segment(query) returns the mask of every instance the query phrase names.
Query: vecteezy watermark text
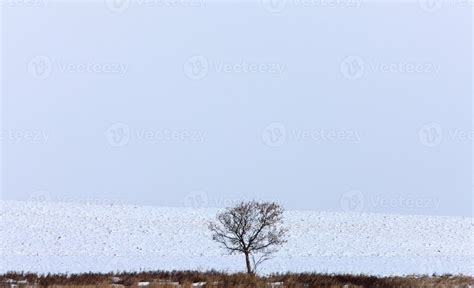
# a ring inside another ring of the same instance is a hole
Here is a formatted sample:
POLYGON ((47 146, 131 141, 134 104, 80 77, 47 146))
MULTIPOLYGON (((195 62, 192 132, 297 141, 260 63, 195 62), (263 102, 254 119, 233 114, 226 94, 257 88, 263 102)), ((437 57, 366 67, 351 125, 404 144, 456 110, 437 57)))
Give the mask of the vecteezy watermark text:
POLYGON ((439 208, 440 204, 440 200, 438 198, 420 197, 408 197, 400 195, 393 198, 383 198, 379 196, 373 197, 371 198, 371 202, 372 207, 376 208, 380 207, 397 208, 413 209, 418 208, 424 208, 429 209, 433 208, 435 209, 439 208))
POLYGON ((309 8, 313 7, 320 8, 329 8, 333 7, 346 8, 357 8, 361 7, 363 0, 261 0, 261 5, 267 12, 275 14, 282 13, 286 7, 296 7, 309 8))
POLYGON ((202 79, 207 76, 210 71, 215 73, 230 74, 263 74, 280 75, 284 73, 286 68, 284 64, 276 62, 254 62, 245 60, 233 61, 212 60, 202 55, 198 55, 187 58, 183 65, 183 69, 185 74, 189 79, 196 80, 202 79))
POLYGON ((44 143, 48 142, 49 138, 49 134, 44 131, 40 130, 0 130, 0 141, 24 142, 31 142, 44 143))
POLYGON ((28 67, 27 65, 28 74, 33 78, 43 80, 48 78, 55 72, 71 74, 111 74, 122 75, 127 73, 129 69, 129 65, 124 63, 114 62, 90 61, 92 62, 69 62, 61 60, 56 60, 46 56, 35 56, 28 61, 28 67))
POLYGON ((47 7, 48 5, 49 0, 0 0, 0 6, 11 7, 26 7, 30 6, 37 7, 47 7))
POLYGON ((349 212, 362 212, 366 210, 383 208, 387 208, 407 210, 434 209, 438 209, 440 206, 440 199, 431 197, 422 197, 398 195, 394 197, 377 195, 369 197, 359 190, 352 190, 342 194, 340 198, 340 205, 343 210, 349 212))
POLYGON ((125 146, 133 139, 137 141, 155 143, 157 144, 162 143, 173 142, 196 143, 204 142, 206 137, 206 131, 197 129, 180 129, 162 128, 158 129, 154 128, 132 129, 126 124, 122 123, 114 123, 105 132, 105 136, 110 145, 117 147, 125 146))
POLYGON ((346 142, 359 143, 361 140, 363 135, 360 131, 356 131, 349 129, 309 128, 288 128, 280 122, 273 122, 265 127, 262 132, 262 139, 264 144, 270 147, 279 147, 288 142, 346 142))
POLYGON ((221 73, 251 73, 274 74, 283 74, 285 66, 279 63, 249 63, 245 61, 235 63, 227 62, 218 62, 214 63, 214 68, 216 72, 221 73))
POLYGON ((474 6, 474 0, 418 0, 420 8, 425 11, 428 12, 432 13, 436 12, 440 10, 444 7, 447 8, 455 6, 470 8, 470 7, 474 6))
POLYGON ((139 130, 135 131, 136 138, 140 140, 146 141, 157 142, 180 141, 195 142, 203 142, 205 137, 206 132, 201 130, 174 129, 170 129, 164 128, 166 129, 153 130, 155 129, 147 129, 139 130))
POLYGON ((120 13, 125 11, 130 7, 134 8, 149 7, 203 7, 205 4, 205 0, 104 0, 107 8, 114 13, 120 13))
POLYGON ((115 197, 105 197, 101 198, 89 197, 73 197, 65 195, 56 195, 44 190, 37 190, 29 195, 27 201, 39 203, 51 202, 74 203, 92 205, 124 205, 129 203, 119 198, 115 197))
POLYGON ((128 65, 121 63, 106 63, 108 62, 100 63, 73 63, 59 62, 58 65, 59 71, 63 73, 89 73, 102 74, 106 73, 117 74, 125 74, 128 69, 128 65))
POLYGON ((418 63, 418 62, 403 61, 395 62, 367 61, 359 56, 348 56, 342 60, 340 64, 340 72, 346 79, 353 80, 362 78, 365 74, 370 73, 397 74, 439 74, 441 70, 441 66, 437 63, 423 62, 418 63))
POLYGON ((214 196, 214 197, 210 195, 206 192, 201 190, 197 190, 189 193, 184 197, 184 206, 189 208, 193 208, 197 209, 202 208, 207 208, 211 207, 216 208, 223 208, 233 206, 243 201, 249 201, 249 199, 243 198, 227 198, 218 196, 214 196))

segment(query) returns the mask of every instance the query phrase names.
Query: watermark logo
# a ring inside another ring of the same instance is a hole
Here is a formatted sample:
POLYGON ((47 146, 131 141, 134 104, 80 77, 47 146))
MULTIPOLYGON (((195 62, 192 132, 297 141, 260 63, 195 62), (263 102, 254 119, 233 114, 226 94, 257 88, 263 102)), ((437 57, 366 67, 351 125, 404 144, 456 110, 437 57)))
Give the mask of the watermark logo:
POLYGON ((111 146, 117 147, 121 147, 125 146, 129 143, 131 136, 130 129, 128 125, 121 123, 114 123, 106 130, 105 135, 106 138, 111 146))
POLYGON ((50 202, 52 198, 49 192, 41 190, 39 190, 30 194, 28 201, 34 202, 37 203, 41 203, 50 202))
POLYGON ((421 8, 422 9, 427 12, 431 12, 429 13, 435 12, 441 9, 443 4, 443 0, 419 0, 419 4, 421 8))
POLYGON ((128 9, 130 5, 130 0, 104 0, 107 8, 112 12, 115 13, 121 13, 128 9))
POLYGON ((435 122, 431 122, 424 125, 419 129, 418 134, 418 138, 421 144, 427 147, 436 147, 444 143, 455 143, 459 144, 473 142, 474 138, 474 130, 470 129, 457 128, 455 129, 444 129, 441 124, 435 122))
POLYGON ((285 142, 287 137, 286 134, 286 129, 284 125, 282 123, 274 122, 275 123, 271 123, 264 128, 262 134, 262 139, 264 144, 270 147, 278 147, 282 146, 285 142))
POLYGON ((183 67, 185 75, 190 79, 194 80, 198 80, 203 79, 207 75, 209 67, 209 64, 207 58, 203 56, 193 56, 188 58, 185 62, 183 67))
POLYGON ((341 196, 340 201, 340 205, 343 210, 349 212, 361 212, 364 210, 365 206, 365 197, 363 193, 361 191, 357 190, 353 190, 345 193, 341 196))
POLYGON ((344 77, 350 80, 354 80, 359 79, 364 75, 365 71, 365 63, 363 59, 361 57, 357 56, 348 56, 341 62, 340 69, 341 72, 344 77))
POLYGON ((429 147, 435 147, 440 145, 442 141, 443 137, 443 131, 441 125, 433 122, 434 123, 429 123, 424 125, 418 132, 418 136, 419 140, 424 146, 429 147))
POLYGON ((202 208, 208 207, 209 203, 209 201, 207 193, 203 191, 193 191, 185 196, 184 201, 184 203, 185 207, 197 209, 202 208))
POLYGON ((261 0, 261 4, 262 6, 267 12, 275 14, 281 13, 285 8, 287 3, 287 0, 261 0))
POLYGON ((33 58, 28 62, 28 67, 27 67, 29 75, 36 79, 42 80, 46 79, 51 76, 52 70, 52 62, 50 58, 46 56, 37 56, 33 58))

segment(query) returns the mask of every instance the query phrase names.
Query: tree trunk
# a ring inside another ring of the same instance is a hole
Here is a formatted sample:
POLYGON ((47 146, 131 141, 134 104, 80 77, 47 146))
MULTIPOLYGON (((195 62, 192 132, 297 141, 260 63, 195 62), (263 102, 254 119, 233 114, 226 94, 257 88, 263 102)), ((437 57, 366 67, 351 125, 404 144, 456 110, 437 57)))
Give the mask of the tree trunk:
POLYGON ((249 256, 250 257, 249 253, 244 253, 245 255, 246 261, 247 273, 251 275, 253 274, 252 268, 251 265, 250 260, 249 256))

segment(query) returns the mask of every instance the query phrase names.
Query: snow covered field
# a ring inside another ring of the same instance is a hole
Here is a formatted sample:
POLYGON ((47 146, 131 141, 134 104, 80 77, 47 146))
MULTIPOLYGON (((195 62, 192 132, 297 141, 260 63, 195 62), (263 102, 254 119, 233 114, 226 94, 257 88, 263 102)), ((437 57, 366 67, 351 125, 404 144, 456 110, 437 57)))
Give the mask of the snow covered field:
MULTIPOLYGON (((121 270, 159 270, 186 269, 244 271, 243 256, 229 256, 212 241, 206 225, 207 221, 214 218, 217 209, 168 208, 115 205, 93 205, 66 203, 43 203, 0 201, 1 262, 0 273, 8 271, 55 272, 103 272, 121 270)), ((445 273, 474 275, 474 227, 472 218, 414 216, 405 216, 288 211, 286 215, 286 224, 290 228, 289 241, 273 259, 263 264, 261 273, 290 271, 295 272, 308 271, 326 273, 359 273, 379 275, 395 275, 445 273)))

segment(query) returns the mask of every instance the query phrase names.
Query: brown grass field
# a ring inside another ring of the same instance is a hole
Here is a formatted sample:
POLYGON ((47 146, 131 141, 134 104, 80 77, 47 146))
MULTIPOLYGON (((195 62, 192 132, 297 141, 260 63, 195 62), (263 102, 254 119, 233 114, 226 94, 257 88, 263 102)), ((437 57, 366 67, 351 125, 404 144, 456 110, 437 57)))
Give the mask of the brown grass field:
POLYGON ((29 273, 7 273, 0 276, 1 288, 37 288, 42 287, 65 288, 157 288, 180 287, 184 288, 199 287, 213 287, 217 288, 238 287, 242 288, 253 287, 276 287, 280 288, 293 287, 297 288, 316 287, 326 287, 330 288, 341 287, 347 288, 364 287, 446 287, 469 288, 474 287, 474 277, 466 276, 455 276, 451 275, 435 276, 380 277, 360 275, 328 275, 307 273, 297 274, 278 274, 267 276, 250 276, 240 273, 230 274, 212 271, 207 272, 177 271, 168 272, 159 271, 155 272, 115 273, 101 274, 95 273, 73 274, 54 274, 40 275, 29 273))

